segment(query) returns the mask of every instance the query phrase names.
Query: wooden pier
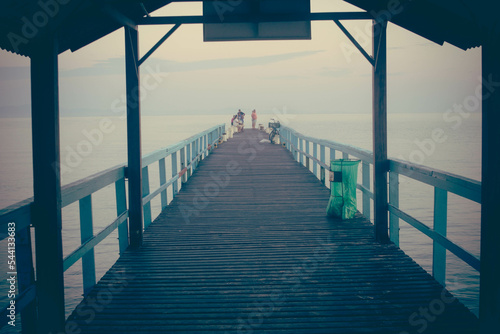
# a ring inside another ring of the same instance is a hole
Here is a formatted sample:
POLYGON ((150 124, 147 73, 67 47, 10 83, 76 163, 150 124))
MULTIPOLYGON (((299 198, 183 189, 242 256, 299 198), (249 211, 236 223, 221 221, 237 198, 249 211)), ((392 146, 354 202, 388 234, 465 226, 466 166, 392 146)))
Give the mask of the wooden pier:
POLYGON ((258 130, 247 130, 215 149, 199 166, 171 203, 144 232, 144 244, 138 249, 128 249, 83 300, 66 322, 66 331, 74 333, 390 333, 478 333, 478 320, 469 310, 455 299, 425 271, 393 244, 382 244, 375 241, 373 225, 361 215, 349 221, 341 221, 326 217, 325 213, 330 191, 309 171, 294 160, 291 153, 279 145, 259 142, 267 135, 258 130))

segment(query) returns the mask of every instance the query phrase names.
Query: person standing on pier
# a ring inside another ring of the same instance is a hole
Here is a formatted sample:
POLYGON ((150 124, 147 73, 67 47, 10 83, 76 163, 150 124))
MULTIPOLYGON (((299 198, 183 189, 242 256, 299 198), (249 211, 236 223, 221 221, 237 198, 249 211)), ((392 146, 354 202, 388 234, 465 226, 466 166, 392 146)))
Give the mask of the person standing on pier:
POLYGON ((241 109, 240 108, 237 114, 240 125, 241 128, 239 132, 243 132, 244 130, 244 119, 245 113, 241 111, 241 109))
POLYGON ((255 129, 256 128, 257 116, 255 108, 252 112, 251 116, 252 120, 252 129, 255 129))

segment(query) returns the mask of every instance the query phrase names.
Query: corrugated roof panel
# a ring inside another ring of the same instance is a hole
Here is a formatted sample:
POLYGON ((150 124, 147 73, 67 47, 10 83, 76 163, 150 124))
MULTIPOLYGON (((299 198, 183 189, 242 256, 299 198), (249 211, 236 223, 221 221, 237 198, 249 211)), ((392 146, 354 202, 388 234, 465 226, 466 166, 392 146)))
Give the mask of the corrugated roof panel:
POLYGON ((354 0, 344 0, 373 14, 382 14, 388 17, 389 21, 393 23, 439 44, 446 42, 465 50, 465 49, 480 46, 486 29, 492 22, 484 19, 486 12, 498 10, 498 5, 490 1, 480 1, 464 0, 460 1, 448 0, 354 0))
POLYGON ((33 48, 42 43, 45 36, 57 32, 60 46, 59 52, 63 52, 69 49, 76 50, 122 27, 123 26, 101 10, 105 6, 111 6, 133 21, 138 20, 146 14, 140 4, 142 3, 147 11, 151 12, 173 1, 170 0, 109 0, 105 1, 67 0, 42 1, 38 0, 5 0, 0 3, 0 48, 25 56, 29 56, 33 48))

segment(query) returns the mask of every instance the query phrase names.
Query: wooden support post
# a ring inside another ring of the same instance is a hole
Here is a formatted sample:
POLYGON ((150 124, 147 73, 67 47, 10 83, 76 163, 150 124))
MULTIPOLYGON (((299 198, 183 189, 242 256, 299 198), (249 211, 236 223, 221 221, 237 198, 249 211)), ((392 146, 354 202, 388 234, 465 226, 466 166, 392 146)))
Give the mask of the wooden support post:
MULTIPOLYGON (((174 177, 178 174, 178 170, 177 163, 178 165, 177 158, 177 152, 175 152, 171 154, 171 165, 172 177, 174 177)), ((177 195, 178 191, 178 181, 175 181, 172 185, 172 198, 173 198, 177 195)))
MULTIPOLYGON (((16 247, 16 251, 15 255, 16 257, 18 284, 19 295, 26 291, 35 281, 34 274, 31 238, 31 230, 29 227, 24 229, 15 231, 16 235, 15 241, 16 247)), ((33 301, 25 307, 21 313, 22 334, 35 334, 37 321, 36 314, 36 302, 33 301)))
MULTIPOLYGON (((434 217, 433 230, 445 237, 447 234, 447 191, 436 187, 434 189, 434 217)), ((433 243, 433 257, 432 272, 435 279, 445 287, 446 273, 446 249, 434 240, 433 243)))
MULTIPOLYGON (((364 188, 368 190, 371 188, 370 175, 370 164, 364 161, 362 161, 362 184, 364 188)), ((363 201, 363 214, 366 218, 370 220, 371 216, 371 200, 369 194, 365 192, 364 191, 362 195, 363 201)))
POLYGON ((335 149, 331 148, 330 149, 330 161, 335 160, 336 158, 336 153, 335 149))
MULTIPOLYGON (((390 171, 389 176, 389 203, 393 206, 399 208, 399 174, 390 171)), ((399 246, 399 217, 393 214, 390 214, 390 228, 389 226, 390 234, 390 240, 397 246, 399 246)))
POLYGON ((389 243, 388 228, 387 181, 388 164, 387 155, 387 68, 386 45, 386 37, 387 21, 380 18, 379 21, 375 21, 373 27, 373 53, 375 57, 375 65, 373 69, 373 141, 374 163, 374 213, 375 235, 376 240, 382 243, 389 243))
POLYGON ((33 177, 34 195, 33 212, 33 223, 35 227, 36 247, 36 265, 38 314, 37 333, 43 334, 64 332, 65 316, 63 263, 61 205, 60 156, 59 127, 58 62, 58 46, 54 38, 48 38, 31 56, 31 87, 32 121, 33 177))
MULTIPOLYGON (((124 213, 127 209, 126 187, 124 178, 116 181, 115 184, 116 206, 117 217, 124 213)), ((127 221, 118 226, 119 251, 121 255, 127 248, 129 244, 128 235, 128 226, 127 221)))
POLYGON ((482 167, 481 244, 480 306, 479 317, 481 334, 500 333, 500 260, 500 225, 498 221, 498 205, 500 201, 500 175, 498 171, 500 164, 500 156, 498 152, 500 145, 500 133, 497 128, 500 123, 500 65, 498 61, 500 57, 500 47, 495 40, 485 41, 482 47, 482 78, 483 82, 482 91, 482 167))
POLYGON ((348 160, 349 158, 349 154, 345 152, 342 152, 342 159, 348 160))
POLYGON ((128 169, 127 173, 128 179, 129 201, 129 213, 130 247, 137 248, 142 245, 143 235, 143 217, 142 194, 142 167, 141 144, 141 129, 139 71, 138 62, 139 58, 138 47, 138 30, 127 26, 125 28, 125 46, 126 80, 127 112, 127 139, 128 161, 128 169))
MULTIPOLYGON (((164 185, 166 182, 166 169, 165 158, 163 158, 159 160, 159 176, 160 186, 164 185)), ((161 208, 162 210, 166 208, 168 202, 167 199, 167 191, 166 189, 161 192, 161 208)), ((173 153, 174 156, 177 153, 173 153)))
MULTIPOLYGON (((146 166, 142 168, 142 192, 143 196, 146 196, 150 194, 149 175, 149 171, 148 166, 146 166)), ((143 205, 144 227, 145 229, 150 225, 152 221, 151 210, 151 202, 149 202, 143 205)))
MULTIPOLYGON (((92 200, 91 195, 89 195, 79 200, 80 225, 81 243, 82 245, 94 236, 93 229, 92 204, 92 200)), ((82 266, 83 288, 84 295, 87 295, 94 286, 96 282, 94 249, 92 247, 82 258, 82 266)))

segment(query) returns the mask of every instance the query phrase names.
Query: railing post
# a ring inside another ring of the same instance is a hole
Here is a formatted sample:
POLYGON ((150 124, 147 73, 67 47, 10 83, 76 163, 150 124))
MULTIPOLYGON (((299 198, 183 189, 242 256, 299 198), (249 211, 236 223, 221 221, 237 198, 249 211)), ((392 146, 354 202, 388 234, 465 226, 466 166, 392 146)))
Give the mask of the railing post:
POLYGON ((304 165, 304 156, 303 152, 304 150, 303 143, 303 139, 301 138, 299 138, 299 151, 300 149, 299 158, 300 159, 299 161, 301 165, 304 165))
MULTIPOLYGON (((434 223, 433 227, 434 231, 446 237, 447 233, 447 191, 436 187, 434 189, 434 223)), ((433 266, 432 264, 434 278, 445 287, 446 275, 446 250, 444 247, 434 240, 433 243, 433 266)))
POLYGON ((129 198, 129 227, 130 247, 137 248, 142 245, 143 235, 142 175, 141 133, 140 96, 140 71, 138 65, 139 54, 138 45, 138 32, 137 27, 133 28, 125 26, 125 47, 126 81, 127 113, 127 149, 128 165, 127 169, 129 198))
POLYGON ((295 133, 293 136, 293 157, 295 161, 298 161, 298 153, 297 149, 299 148, 299 139, 295 133))
POLYGON ((345 152, 342 152, 342 159, 347 160, 349 159, 349 154, 345 152))
MULTIPOLYGON (((325 146, 324 145, 320 145, 320 160, 322 163, 326 163, 325 148, 325 146)), ((325 178, 326 171, 324 167, 322 165, 321 167, 321 172, 320 179, 323 184, 326 185, 326 176, 325 178)))
POLYGON ((193 174, 196 168, 196 158, 195 160, 196 154, 196 139, 191 142, 191 156, 192 168, 192 172, 193 174))
MULTIPOLYGON (((389 172, 389 204, 395 207, 399 208, 399 174, 393 172, 389 172)), ((397 246, 399 246, 399 217, 391 213, 390 214, 389 228, 390 232, 390 240, 397 246)))
MULTIPOLYGON (((142 170, 142 189, 143 195, 144 197, 150 194, 149 177, 148 166, 144 166, 142 170)), ((147 202, 149 203, 144 204, 143 208, 144 220, 144 229, 146 229, 151 223, 151 202, 147 202)))
MULTIPOLYGON (((166 182, 166 169, 165 158, 163 158, 159 160, 159 176, 160 186, 164 185, 166 182)), ((167 191, 166 189, 161 192, 161 206, 162 210, 166 207, 168 202, 167 195, 167 191)), ((171 156, 176 155, 175 151, 171 156)))
MULTIPOLYGON (((80 222, 81 244, 83 244, 93 237, 93 229, 92 208, 92 204, 91 195, 89 195, 79 200, 80 222)), ((94 286, 96 282, 94 249, 92 247, 82 258, 82 266, 83 288, 84 295, 87 295, 94 286)))
POLYGON ((194 157, 196 161, 195 163, 196 167, 197 167, 200 161, 199 157, 198 156, 200 152, 200 138, 198 138, 195 140, 195 144, 196 150, 194 153, 194 157))
POLYGON ((317 163, 316 159, 318 158, 317 153, 317 143, 313 142, 313 156, 315 160, 313 160, 313 173, 317 178, 317 163))
MULTIPOLYGON (((172 177, 174 177, 178 174, 177 159, 177 152, 175 152, 171 154, 171 163, 172 177)), ((177 195, 178 191, 178 181, 176 180, 172 185, 172 194, 173 198, 177 195)))
MULTIPOLYGON (((305 151, 308 155, 310 152, 310 144, 308 140, 305 140, 305 151)), ((306 157, 306 167, 309 171, 310 169, 310 159, 307 155, 306 157)))
MULTIPOLYGON (((180 166, 182 172, 186 167, 186 147, 183 147, 180 151, 180 166)), ((185 183, 187 180, 187 171, 185 172, 183 172, 181 179, 181 183, 185 183)))
MULTIPOLYGON (((371 188, 370 175, 370 164, 367 162, 363 161, 362 164, 362 184, 365 189, 368 190, 371 188)), ((370 220, 371 212, 370 198, 369 194, 364 191, 362 196, 363 200, 363 215, 369 220, 370 220)))
POLYGON ((58 45, 55 37, 48 37, 31 55, 31 97, 32 119, 33 182, 34 202, 32 208, 36 238, 36 261, 37 295, 38 313, 37 332, 43 334, 64 332, 65 324, 64 284, 63 263, 61 205, 60 157, 59 136, 59 105, 58 82, 58 45))
POLYGON ((211 132, 207 134, 207 157, 211 152, 211 147, 212 143, 211 136, 211 132), (208 147, 210 144, 210 149, 208 149, 208 147))
POLYGON ((203 155, 203 159, 207 157, 208 153, 207 155, 207 135, 205 134, 204 136, 203 134, 202 150, 202 151, 206 152, 203 155))
POLYGON ((186 174, 186 180, 190 178, 191 174, 191 167, 188 166, 190 165, 192 160, 191 149, 191 143, 188 143, 186 146, 186 165, 187 169, 186 174))
MULTIPOLYGON (((126 188, 125 181, 125 177, 116 181, 115 184, 116 205, 117 217, 124 213, 127 209, 126 188)), ((121 255, 127 248, 129 244, 128 235, 128 225, 127 220, 118 226, 119 251, 121 255)))
POLYGON ((335 159, 336 152, 335 149, 331 148, 330 149, 330 161, 332 160, 336 160, 335 159))

